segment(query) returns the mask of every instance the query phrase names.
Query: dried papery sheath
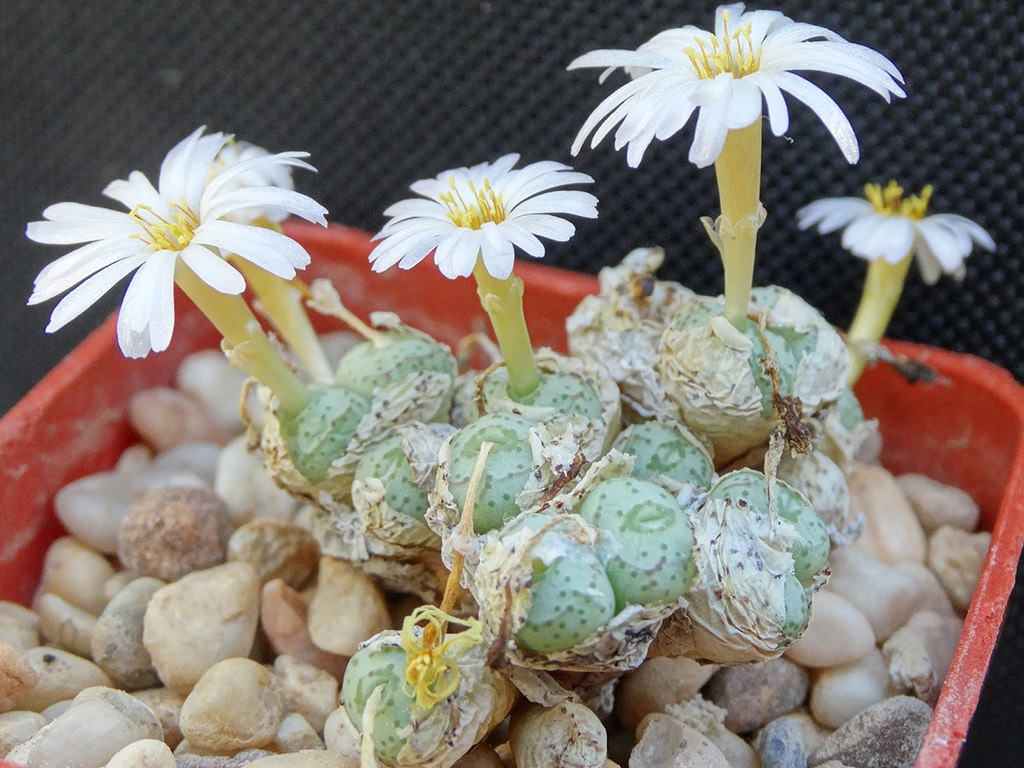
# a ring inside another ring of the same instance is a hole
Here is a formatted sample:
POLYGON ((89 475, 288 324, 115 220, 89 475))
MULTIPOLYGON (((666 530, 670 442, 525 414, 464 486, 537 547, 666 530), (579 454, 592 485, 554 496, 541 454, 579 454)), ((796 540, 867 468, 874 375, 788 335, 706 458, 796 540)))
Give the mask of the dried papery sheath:
POLYGON ((693 292, 675 282, 656 280, 653 276, 664 260, 664 251, 659 248, 641 248, 630 251, 618 266, 604 268, 597 274, 601 293, 583 299, 566 321, 570 354, 602 364, 620 388, 624 404, 641 418, 677 416, 676 408, 665 401, 660 379, 655 369, 661 335, 683 302, 693 298, 693 292))
POLYGON ((674 635, 661 643, 674 644, 677 652, 697 660, 721 663, 745 663, 778 656, 806 628, 811 594, 823 581, 829 545, 825 527, 805 498, 783 482, 770 479, 756 470, 744 469, 724 475, 693 514, 698 574, 695 584, 686 594, 687 604, 663 630, 674 635))
POLYGON ((474 393, 474 405, 464 404, 462 410, 472 418, 474 406, 476 414, 510 413, 522 416, 534 423, 544 423, 559 431, 569 429, 576 438, 585 459, 592 461, 604 454, 619 431, 621 420, 621 400, 617 385, 608 376, 603 367, 582 359, 560 355, 549 349, 537 350, 535 359, 540 378, 539 387, 528 396, 514 399, 508 394, 508 371, 503 365, 496 365, 478 375, 474 393))
POLYGON ((572 701, 566 701, 553 707, 547 708, 535 704, 517 711, 510 722, 509 741, 516 768, 604 768, 607 758, 607 732, 595 713, 583 704, 572 701))
POLYGON ((825 525, 830 539, 835 546, 846 546, 853 543, 863 528, 864 520, 862 515, 851 515, 850 496, 845 474, 824 452, 815 449, 805 454, 784 453, 778 469, 778 477, 805 496, 825 525))
POLYGON ((379 765, 389 768, 448 768, 480 741, 507 715, 515 699, 515 688, 504 678, 486 665, 486 648, 477 637, 455 640, 473 629, 467 629, 458 634, 447 634, 433 652, 443 654, 445 670, 441 691, 452 690, 442 698, 421 695, 420 687, 412 686, 407 677, 411 651, 416 655, 422 652, 423 629, 416 627, 410 645, 408 632, 383 632, 366 641, 352 658, 346 670, 341 693, 347 729, 361 734, 369 700, 373 691, 384 686, 375 711, 371 711, 373 756, 379 765))
POLYGON ((773 384, 763 365, 768 356, 765 341, 778 365, 779 394, 798 398, 806 413, 839 398, 844 389, 848 358, 842 339, 816 310, 794 294, 776 285, 752 290, 751 313, 755 319, 766 314, 766 327, 762 330, 759 322, 749 322, 741 333, 722 316, 724 305, 722 298, 699 297, 681 308, 663 335, 657 365, 667 397, 677 405, 686 424, 713 441, 716 464, 721 465, 765 441, 778 421, 773 384))
POLYGON ((810 422, 817 425, 816 445, 838 466, 845 471, 849 469, 863 447, 869 442, 880 440, 877 419, 865 419, 859 403, 852 390, 846 387, 837 401, 828 404, 815 413, 810 422))

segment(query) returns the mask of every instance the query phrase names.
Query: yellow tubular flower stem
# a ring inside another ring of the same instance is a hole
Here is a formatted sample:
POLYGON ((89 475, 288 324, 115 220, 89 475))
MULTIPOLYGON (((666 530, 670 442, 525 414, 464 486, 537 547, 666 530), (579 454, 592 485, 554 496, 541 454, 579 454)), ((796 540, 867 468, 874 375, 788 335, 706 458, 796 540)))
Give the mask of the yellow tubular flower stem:
POLYGON ((725 315, 732 325, 741 330, 746 325, 752 284, 760 202, 759 198, 761 163, 761 119, 747 127, 729 132, 723 149, 715 164, 723 220, 719 232, 722 242, 722 256, 725 275, 725 315))
POLYGON ((522 305, 523 281, 514 274, 502 281, 491 276, 479 256, 474 271, 480 303, 488 314, 509 373, 509 394, 514 398, 526 396, 535 390, 539 384, 539 377, 526 324, 522 305))
POLYGON ((297 414, 309 401, 309 391, 282 359, 248 306, 240 296, 221 293, 203 281, 179 260, 175 270, 175 282, 213 324, 233 349, 232 359, 242 370, 270 388, 278 398, 284 411, 297 414))
POLYGON ((283 279, 242 258, 232 258, 233 265, 241 271, 247 283, 254 291, 269 318, 287 343, 295 352, 313 380, 321 382, 333 381, 333 374, 322 347, 302 304, 303 292, 294 282, 283 279))
POLYGON ((860 376, 867 361, 865 356, 860 350, 858 343, 879 341, 885 332, 900 297, 912 258, 913 248, 905 258, 893 265, 883 258, 877 258, 870 262, 861 299, 846 337, 850 358, 850 366, 847 383, 852 386, 860 376))

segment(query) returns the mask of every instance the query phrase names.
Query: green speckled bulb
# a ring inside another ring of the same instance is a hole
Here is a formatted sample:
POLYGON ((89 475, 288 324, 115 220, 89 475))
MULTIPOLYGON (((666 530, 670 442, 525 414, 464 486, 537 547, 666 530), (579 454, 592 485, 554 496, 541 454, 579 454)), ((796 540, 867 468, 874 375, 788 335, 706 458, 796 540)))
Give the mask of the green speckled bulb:
POLYGON ((850 430, 854 429, 864 421, 864 415, 859 402, 852 390, 847 386, 843 391, 837 403, 840 422, 844 428, 850 430))
POLYGON ((541 372, 538 387, 525 396, 512 398, 508 391, 508 369, 501 368, 494 371, 487 377, 483 389, 485 400, 493 400, 510 398, 525 405, 540 407, 550 407, 564 415, 578 415, 590 419, 599 419, 602 414, 602 404, 596 392, 590 384, 574 375, 563 373, 551 373, 541 372))
POLYGON ((530 422, 523 417, 506 413, 484 415, 457 432, 451 439, 448 478, 449 487, 460 509, 464 507, 469 484, 482 442, 494 443, 487 459, 474 502, 474 530, 479 534, 500 527, 505 520, 519 514, 520 510, 515 501, 516 497, 526 486, 533 469, 532 452, 529 443, 530 422))
MULTIPOLYGON (((798 535, 792 551, 795 575, 801 584, 807 585, 825 567, 829 551, 829 538, 824 524, 804 496, 781 480, 776 482, 775 491, 776 504, 779 516, 793 524, 798 535)), ((748 505, 754 511, 767 514, 768 508, 767 481, 763 473, 750 469, 741 469, 723 476, 710 492, 707 498, 728 500, 736 506, 748 505)))
POLYGON ((691 484, 698 490, 705 490, 710 487, 714 473, 714 468, 707 454, 696 442, 694 438, 669 424, 651 421, 632 425, 622 432, 616 440, 615 447, 633 456, 635 461, 632 477, 645 480, 656 474, 664 475, 679 482, 691 484))
POLYGON ((282 434, 285 439, 294 465, 310 483, 319 483, 325 478, 332 462, 343 454, 360 421, 370 408, 370 401, 365 397, 346 388, 335 386, 314 385, 310 387, 310 400, 302 410, 290 418, 284 413, 279 413, 282 434))
POLYGON ((693 559, 693 531, 690 519, 671 494, 651 482, 630 477, 609 479, 601 483, 588 494, 578 508, 579 514, 599 529, 601 534, 597 547, 605 562, 606 573, 615 593, 617 611, 628 605, 656 605, 674 601, 688 589, 697 572, 693 559))
POLYGON ((543 537, 535 552, 544 552, 544 557, 535 556, 533 562, 533 580, 531 590, 531 603, 525 623, 516 634, 516 641, 520 647, 539 653, 549 653, 566 650, 578 644, 611 619, 615 613, 615 597, 612 586, 596 553, 557 531, 551 531, 543 537))
POLYGON ((410 713, 414 700, 404 689, 404 672, 407 661, 407 653, 401 647, 391 646, 359 649, 351 658, 346 668, 342 685, 341 696, 347 715, 357 730, 362 731, 362 718, 367 701, 374 690, 381 685, 385 686, 374 718, 373 729, 374 750, 377 757, 389 761, 395 761, 406 740, 398 734, 410 725, 411 717, 410 713))
POLYGON ((374 389, 399 381, 420 371, 433 371, 447 374, 454 379, 456 372, 455 362, 448 348, 440 343, 422 337, 392 332, 383 335, 390 343, 379 346, 370 340, 356 345, 343 356, 336 370, 336 383, 372 399, 374 389))
POLYGON ((355 479, 377 478, 384 484, 387 504, 397 512, 422 521, 429 503, 426 492, 419 488, 413 480, 409 463, 402 446, 402 439, 400 435, 395 434, 371 447, 358 461, 355 471, 355 479))
POLYGON ((795 575, 787 573, 784 577, 785 621, 782 634, 790 641, 797 639, 807 627, 809 621, 808 600, 807 594, 803 586, 797 579, 795 575))

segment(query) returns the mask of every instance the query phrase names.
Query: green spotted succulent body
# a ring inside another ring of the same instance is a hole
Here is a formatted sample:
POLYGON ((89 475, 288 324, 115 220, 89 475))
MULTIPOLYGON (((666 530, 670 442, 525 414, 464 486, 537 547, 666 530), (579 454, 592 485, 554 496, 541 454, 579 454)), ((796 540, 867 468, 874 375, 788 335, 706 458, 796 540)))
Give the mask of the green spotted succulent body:
POLYGON ((448 348, 437 342, 422 336, 392 332, 383 335, 387 343, 381 344, 368 341, 356 345, 343 356, 337 367, 336 382, 371 399, 375 390, 425 370, 446 374, 454 379, 456 372, 455 362, 448 348))
POLYGON ((623 431, 616 440, 615 447, 634 457, 633 477, 644 480, 656 475, 663 475, 681 483, 688 484, 699 490, 708 489, 714 477, 714 468, 708 454, 689 433, 684 434, 681 430, 667 423, 651 421, 632 425, 623 431))
POLYGON ((368 700, 377 686, 383 686, 381 698, 373 718, 372 734, 375 756, 390 762, 394 762, 407 739, 403 734, 411 724, 411 712, 414 701, 413 696, 406 692, 404 674, 408 655, 400 646, 385 646, 361 648, 350 659, 345 672, 341 690, 341 698, 348 716, 357 729, 361 731, 363 715, 368 700))
POLYGON ((279 413, 282 434, 286 441, 293 464, 308 481, 315 484, 320 482, 326 477, 332 463, 344 453, 362 418, 370 410, 370 399, 342 386, 315 385, 310 387, 310 399, 306 406, 295 415, 279 413))
POLYGON ((589 492, 577 510, 580 515, 599 530, 601 535, 596 548, 605 563, 605 570, 616 595, 616 611, 630 605, 649 605, 674 602, 685 592, 697 574, 693 558, 693 530, 689 517, 673 496, 659 486, 650 482, 630 477, 607 479, 589 492))
MULTIPOLYGON (((591 385, 577 376, 568 373, 554 372, 540 372, 538 387, 527 395, 511 398, 527 406, 551 408, 563 415, 570 416, 576 415, 595 420, 602 416, 602 404, 598 395, 591 385)), ((508 397, 508 371, 501 367, 487 377, 483 389, 485 401, 502 399, 508 397)))
POLYGON ((482 444, 487 441, 493 444, 486 461, 474 501, 473 513, 474 529, 479 534, 500 527, 504 521, 516 515, 521 511, 516 503, 516 496, 523 490, 533 471, 533 459, 529 439, 531 423, 525 418, 509 413, 486 414, 460 430, 451 439, 448 472, 448 486, 459 508, 464 508, 470 482, 482 444))
POLYGON ((401 435, 394 434, 370 448, 360 457, 355 469, 355 479, 378 478, 384 485, 388 505, 397 512, 422 521, 429 503, 427 495, 413 480, 409 462, 404 450, 401 435))

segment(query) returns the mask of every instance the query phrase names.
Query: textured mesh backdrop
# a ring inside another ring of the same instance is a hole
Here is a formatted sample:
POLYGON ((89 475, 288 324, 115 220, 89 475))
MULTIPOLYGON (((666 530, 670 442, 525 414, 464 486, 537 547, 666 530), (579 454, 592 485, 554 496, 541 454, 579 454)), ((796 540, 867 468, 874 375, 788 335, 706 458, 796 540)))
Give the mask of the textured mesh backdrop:
MULTIPOLYGON (((515 150, 527 160, 569 159, 568 146, 586 116, 620 79, 599 86, 595 71, 564 72, 572 57, 598 47, 634 47, 667 26, 711 25, 714 2, 471 2, 463 0, 400 2, 62 2, 6 0, 0 6, 0 166, 2 170, 2 376, 0 407, 5 409, 117 303, 116 295, 54 337, 41 334, 52 306, 24 308, 34 274, 60 251, 25 241, 24 224, 58 199, 102 203, 101 187, 135 168, 154 174, 165 151, 201 122, 275 150, 308 149, 321 173, 301 176, 297 185, 329 207, 333 221, 376 230, 384 206, 404 196, 411 180, 515 150)), ((907 0, 903 2, 779 0, 774 7, 886 53, 904 71, 909 98, 890 105, 866 89, 836 77, 810 75, 842 104, 861 140, 861 163, 848 167, 828 133, 807 108, 791 102, 792 124, 785 138, 765 137, 763 201, 770 215, 761 233, 757 282, 779 282, 797 290, 840 326, 850 321, 865 265, 839 249, 838 238, 796 231, 793 211, 821 195, 859 195, 863 183, 896 177, 908 190, 934 183, 933 211, 956 211, 983 224, 999 243, 996 253, 975 252, 965 280, 927 287, 912 273, 889 335, 983 355, 1024 378, 1021 214, 1021 97, 1024 78, 1024 11, 1016 0, 907 0)), ((696 219, 717 213, 711 169, 699 171, 685 162, 692 127, 667 143, 655 143, 636 172, 606 143, 571 162, 595 177, 602 217, 580 224, 572 244, 549 248, 549 262, 593 273, 639 244, 662 244, 670 255, 664 276, 681 280, 700 292, 720 292, 720 263, 696 219)), ((990 732, 1011 740, 1020 729, 993 727, 990 732)), ((1020 679, 1009 667, 1001 681, 1020 679)))

